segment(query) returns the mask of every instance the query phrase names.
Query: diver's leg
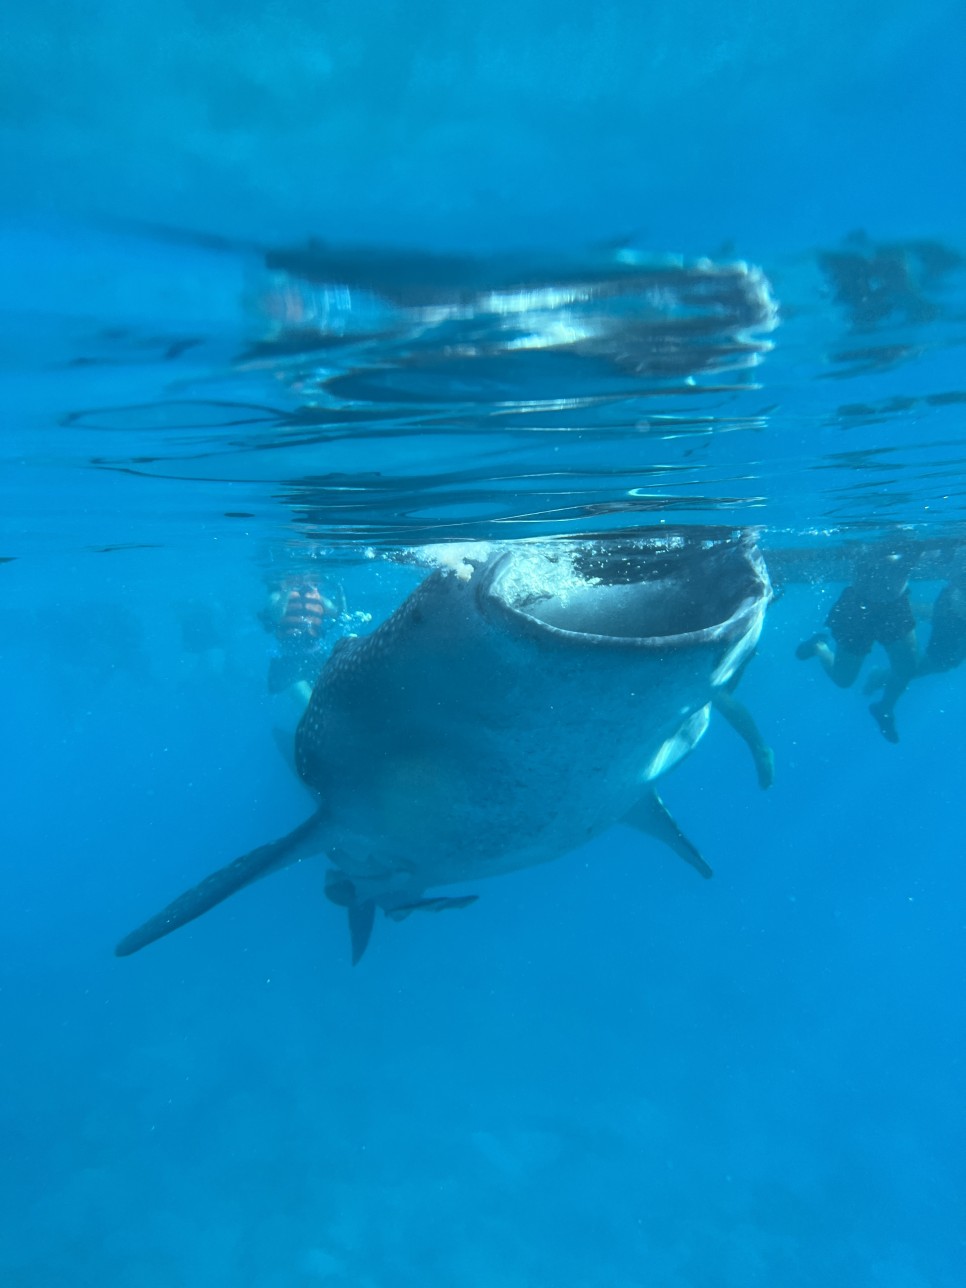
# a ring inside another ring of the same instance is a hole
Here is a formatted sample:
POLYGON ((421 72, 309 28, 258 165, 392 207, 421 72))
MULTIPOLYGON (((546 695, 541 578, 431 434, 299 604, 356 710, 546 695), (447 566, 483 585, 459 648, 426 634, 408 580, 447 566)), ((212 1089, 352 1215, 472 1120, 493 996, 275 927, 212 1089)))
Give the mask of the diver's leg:
POLYGON ((765 741, 755 721, 747 707, 731 694, 721 690, 712 699, 713 706, 726 720, 747 745, 755 764, 759 785, 764 789, 770 788, 774 780, 774 753, 765 741))
POLYGON ((884 737, 890 742, 897 743, 899 739, 895 724, 894 708, 897 701, 915 674, 918 666, 918 647, 915 632, 913 631, 901 639, 885 645, 890 664, 890 669, 885 681, 881 698, 870 705, 869 709, 884 737))
POLYGON ((801 642, 797 647, 795 653, 798 660, 803 661, 810 660, 816 656, 818 645, 821 643, 827 643, 829 637, 827 631, 821 630, 801 642))
POLYGON ((955 667, 944 660, 940 660, 930 657, 928 651, 922 658, 916 672, 916 677, 921 677, 934 674, 946 673, 955 667))
POLYGON ((796 650, 796 657, 803 661, 817 658, 826 673, 838 687, 848 688, 855 682, 867 653, 856 653, 837 643, 834 649, 829 645, 827 632, 822 631, 802 642, 796 650))
POLYGON ((917 676, 945 673, 954 670, 966 661, 966 618, 959 612, 952 612, 945 606, 941 595, 933 612, 931 634, 924 653, 920 659, 917 670, 917 676))
POLYGON ((839 688, 849 688, 855 683, 866 655, 854 653, 840 646, 833 651, 826 642, 820 641, 815 644, 815 654, 826 673, 839 688))
POLYGON ((886 667, 877 667, 870 674, 863 687, 863 693, 869 697, 884 687, 888 678, 890 673, 890 669, 886 667))

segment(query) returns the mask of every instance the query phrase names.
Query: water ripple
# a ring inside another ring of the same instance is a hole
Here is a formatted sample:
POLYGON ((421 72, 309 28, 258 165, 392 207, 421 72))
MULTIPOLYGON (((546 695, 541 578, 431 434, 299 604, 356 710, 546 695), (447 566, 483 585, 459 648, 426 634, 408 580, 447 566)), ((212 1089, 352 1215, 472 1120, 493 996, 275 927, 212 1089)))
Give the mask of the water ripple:
POLYGON ((109 494, 139 540, 163 540, 141 498, 161 483, 182 487, 213 517, 276 513, 276 528, 327 542, 397 543, 616 530, 642 522, 745 522, 790 532, 896 522, 934 527, 962 521, 966 507, 959 357, 966 338, 963 260, 956 252, 924 240, 882 245, 854 237, 835 249, 779 258, 766 271, 743 262, 684 261, 613 248, 570 256, 449 256, 322 244, 260 251, 204 242, 191 250, 207 257, 207 277, 246 269, 235 327, 196 325, 203 308, 195 302, 190 332, 155 314, 156 297, 144 289, 142 321, 99 316, 88 329, 74 317, 60 326, 8 318, 6 328, 43 373, 45 430, 20 444, 20 461, 39 468, 86 468, 127 482, 109 494))

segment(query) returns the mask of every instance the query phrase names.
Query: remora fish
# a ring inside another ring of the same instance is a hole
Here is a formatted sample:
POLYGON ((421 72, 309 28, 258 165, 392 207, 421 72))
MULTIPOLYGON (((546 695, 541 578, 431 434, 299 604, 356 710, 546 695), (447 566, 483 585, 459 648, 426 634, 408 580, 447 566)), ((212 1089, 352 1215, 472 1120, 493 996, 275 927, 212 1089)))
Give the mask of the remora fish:
POLYGON ((487 551, 477 563, 433 572, 374 633, 337 644, 319 678, 294 740, 297 772, 320 801, 316 813, 284 838, 252 851, 211 875, 118 943, 117 955, 128 955, 190 921, 246 885, 312 854, 325 853, 334 866, 327 877, 327 895, 348 909, 354 962, 365 950, 377 906, 398 920, 416 909, 435 911, 472 902, 473 896, 425 898, 425 891, 553 860, 621 821, 656 835, 706 876, 711 870, 678 828, 650 784, 692 748, 705 731, 712 692, 730 679, 755 648, 771 592, 762 558, 748 537, 715 543, 679 540, 664 548, 645 543, 596 566, 580 547, 487 551))

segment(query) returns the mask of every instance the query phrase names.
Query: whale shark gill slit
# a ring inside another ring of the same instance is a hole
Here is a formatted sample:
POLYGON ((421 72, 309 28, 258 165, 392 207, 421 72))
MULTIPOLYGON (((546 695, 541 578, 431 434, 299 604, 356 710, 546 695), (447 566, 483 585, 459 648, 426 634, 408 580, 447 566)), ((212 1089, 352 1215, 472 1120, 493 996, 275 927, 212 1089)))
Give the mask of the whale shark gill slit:
POLYGON ((160 912, 122 939, 115 948, 115 954, 120 957, 129 956, 202 915, 238 891, 258 880, 317 852, 320 848, 318 834, 326 812, 321 808, 301 825, 279 840, 261 846, 212 873, 201 882, 182 894, 160 912))

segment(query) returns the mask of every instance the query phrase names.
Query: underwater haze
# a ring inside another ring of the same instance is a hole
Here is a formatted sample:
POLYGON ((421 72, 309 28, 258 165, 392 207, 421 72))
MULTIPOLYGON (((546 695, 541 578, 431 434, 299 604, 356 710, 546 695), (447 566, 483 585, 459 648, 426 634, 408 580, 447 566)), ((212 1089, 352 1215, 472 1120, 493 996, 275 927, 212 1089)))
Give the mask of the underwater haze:
POLYGON ((249 9, 212 0, 132 5, 40 1, 7 16, 0 51, 0 588, 4 901, 0 915, 0 1283, 16 1288, 776 1288, 960 1288, 966 1264, 963 786, 966 707, 966 184, 966 11, 955 0, 644 5, 277 3, 249 9))

